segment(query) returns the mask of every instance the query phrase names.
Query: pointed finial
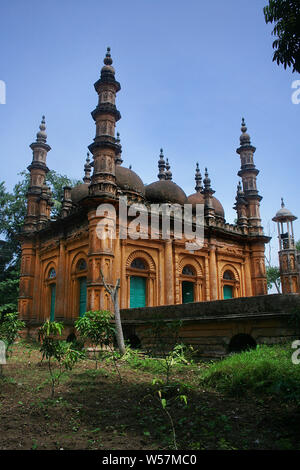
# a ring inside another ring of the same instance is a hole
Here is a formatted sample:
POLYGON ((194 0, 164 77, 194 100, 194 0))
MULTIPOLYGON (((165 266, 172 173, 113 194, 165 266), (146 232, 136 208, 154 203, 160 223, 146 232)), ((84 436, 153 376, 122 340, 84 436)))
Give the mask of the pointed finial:
POLYGON ((91 182, 91 178, 90 176, 91 172, 90 155, 88 151, 87 153, 86 162, 84 166, 84 170, 85 176, 83 178, 84 183, 90 184, 89 183, 91 182))
POLYGON ((113 62, 111 57, 110 50, 111 50, 110 47, 107 47, 107 50, 106 55, 103 62, 104 62, 105 65, 112 65, 113 62))
POLYGON ((160 152, 159 160, 158 162, 159 174, 157 175, 159 180, 166 179, 165 169, 166 167, 163 153, 163 149, 161 147, 160 152))
POLYGON ((203 188, 202 183, 202 176, 199 168, 199 164, 197 161, 196 165, 196 169, 195 176, 196 185, 195 188, 196 192, 200 192, 203 188))
POLYGON ((36 134, 37 138, 36 141, 39 142, 46 143, 47 137, 47 135, 45 131, 46 130, 45 121, 45 117, 43 114, 42 118, 41 123, 39 127, 40 131, 36 134))
POLYGON ((132 165, 130 163, 129 167, 130 171, 132 169, 132 165))
POLYGON ((242 134, 240 137, 240 141, 241 145, 247 146, 251 144, 250 139, 250 135, 246 132, 247 130, 247 128, 244 117, 243 119, 242 117, 242 121, 241 128, 242 134))
POLYGON ((169 162, 167 157, 166 159, 166 173, 165 171, 166 178, 164 179, 168 180, 172 180, 172 172, 170 171, 170 167, 169 162))
POLYGON ((118 148, 115 160, 116 165, 121 165, 123 163, 123 159, 121 157, 122 151, 122 147, 120 143, 120 136, 119 132, 117 132, 116 143, 118 147, 118 148))
POLYGON ((284 208, 285 206, 283 198, 281 198, 281 207, 284 208))
POLYGON ((207 167, 205 167, 205 177, 203 181, 205 190, 210 190, 211 188, 211 181, 209 177, 207 167))

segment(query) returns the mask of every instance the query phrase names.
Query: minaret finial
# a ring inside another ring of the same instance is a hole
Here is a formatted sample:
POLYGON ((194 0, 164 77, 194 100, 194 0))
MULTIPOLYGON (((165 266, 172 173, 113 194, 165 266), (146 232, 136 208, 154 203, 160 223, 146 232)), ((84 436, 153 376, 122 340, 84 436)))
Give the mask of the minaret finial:
POLYGON ((164 179, 168 180, 172 180, 172 172, 170 170, 170 165, 167 157, 166 159, 166 173, 165 171, 166 178, 164 179))
POLYGON ((246 146, 251 145, 250 139, 250 135, 247 132, 247 128, 244 117, 242 119, 241 128, 242 134, 240 137, 240 142, 242 146, 246 146))
POLYGON ((117 132, 116 143, 118 146, 118 153, 117 151, 115 162, 117 165, 121 165, 123 163, 123 159, 121 158, 122 148, 122 147, 120 143, 120 136, 119 132, 117 132))
POLYGON ((107 50, 106 55, 103 62, 104 62, 105 65, 112 65, 113 61, 111 57, 110 50, 111 50, 110 47, 107 47, 107 50))
POLYGON ((160 151, 160 155, 158 163, 159 172, 158 177, 159 180, 166 179, 165 169, 166 167, 163 153, 163 149, 161 147, 160 151))
POLYGON ((281 199, 281 207, 284 208, 285 206, 283 196, 281 199))
POLYGON ((201 192, 203 188, 202 183, 202 176, 199 168, 199 164, 197 161, 196 165, 196 169, 195 176, 196 185, 195 188, 196 192, 201 192))
POLYGON ((36 142, 39 142, 46 143, 47 138, 45 122, 45 117, 43 114, 42 118, 41 123, 39 127, 40 131, 39 130, 36 136, 37 137, 36 142))
POLYGON ((88 151, 87 154, 86 162, 84 166, 84 170, 85 176, 83 178, 84 183, 85 183, 89 184, 91 181, 91 175, 90 177, 91 172, 90 155, 88 151))

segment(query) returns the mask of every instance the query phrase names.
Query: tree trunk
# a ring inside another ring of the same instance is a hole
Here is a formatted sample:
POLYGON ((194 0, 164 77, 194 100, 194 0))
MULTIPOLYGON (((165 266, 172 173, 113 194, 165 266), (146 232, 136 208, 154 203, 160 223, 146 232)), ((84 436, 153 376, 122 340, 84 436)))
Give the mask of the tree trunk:
POLYGON ((119 303, 119 295, 120 283, 120 279, 118 279, 116 284, 114 288, 113 289, 108 286, 104 278, 104 276, 102 271, 100 268, 100 271, 102 278, 103 283, 106 290, 110 295, 114 306, 114 310, 116 329, 116 336, 118 347, 120 351, 121 354, 124 355, 126 350, 125 351, 125 346, 123 333, 120 314, 119 303))

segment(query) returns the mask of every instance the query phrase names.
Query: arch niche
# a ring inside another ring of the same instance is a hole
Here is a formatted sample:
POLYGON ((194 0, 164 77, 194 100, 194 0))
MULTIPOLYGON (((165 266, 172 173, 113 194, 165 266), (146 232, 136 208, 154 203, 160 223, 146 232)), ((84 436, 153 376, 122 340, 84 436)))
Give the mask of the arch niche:
POLYGON ((128 258, 126 264, 126 278, 127 296, 128 308, 136 308, 156 305, 156 271, 155 264, 152 257, 146 252, 139 250, 131 253, 128 258))
POLYGON ((71 267, 71 310, 74 318, 81 317, 86 312, 87 298, 87 256, 83 253, 78 253, 74 258, 71 267))
POLYGON ((55 314, 56 292, 57 272, 56 263, 52 262, 47 265, 45 270, 44 277, 44 284, 45 290, 44 295, 46 307, 46 318, 50 318, 50 322, 55 320, 55 314))
POLYGON ((203 276, 203 271, 200 263, 196 260, 188 257, 184 257, 179 264, 179 273, 180 295, 180 303, 185 303, 203 301, 203 285, 204 281, 203 276))
POLYGON ((238 273, 235 267, 231 265, 225 265, 221 272, 221 287, 222 295, 224 300, 233 298, 240 297, 240 281, 238 273))

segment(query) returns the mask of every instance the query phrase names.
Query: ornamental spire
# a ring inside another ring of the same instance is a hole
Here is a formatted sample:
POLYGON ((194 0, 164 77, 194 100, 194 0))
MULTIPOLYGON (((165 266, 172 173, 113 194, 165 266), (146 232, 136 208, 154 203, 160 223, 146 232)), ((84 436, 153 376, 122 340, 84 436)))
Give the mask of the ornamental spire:
POLYGON ((117 147, 118 145, 118 150, 116 154, 116 158, 115 161, 116 165, 121 165, 123 163, 123 159, 121 158, 122 148, 121 144, 120 143, 120 136, 119 132, 117 132, 116 143, 117 147))
POLYGON ((83 179, 84 183, 85 183, 89 184, 91 181, 91 175, 90 177, 91 171, 90 154, 91 153, 87 152, 87 156, 85 165, 84 166, 85 177, 84 175, 83 179))
POLYGON ((45 121, 45 117, 43 114, 42 118, 41 123, 39 127, 40 130, 38 132, 36 136, 36 142, 41 143, 46 143, 47 138, 46 129, 45 121))
POLYGON ((170 165, 167 157, 166 159, 166 173, 165 171, 166 178, 164 179, 168 180, 172 180, 172 172, 170 170, 170 165))
POLYGON ((163 149, 161 147, 160 151, 160 155, 158 163, 159 172, 158 176, 157 174, 159 180, 166 179, 166 177, 165 170, 166 166, 163 153, 163 149))
POLYGON ((201 192, 203 188, 202 183, 202 176, 199 168, 199 164, 197 161, 196 165, 196 169, 195 176, 196 185, 195 188, 196 192, 201 192))

